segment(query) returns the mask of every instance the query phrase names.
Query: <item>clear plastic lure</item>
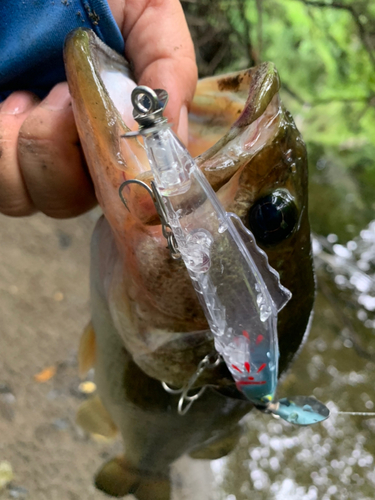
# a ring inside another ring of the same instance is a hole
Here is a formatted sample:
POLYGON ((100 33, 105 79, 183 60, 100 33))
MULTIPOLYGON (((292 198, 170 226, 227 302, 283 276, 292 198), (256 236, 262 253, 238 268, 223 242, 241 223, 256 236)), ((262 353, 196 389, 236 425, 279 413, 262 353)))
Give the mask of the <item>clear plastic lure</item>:
POLYGON ((214 337, 215 347, 226 363, 238 389, 259 408, 277 415, 287 420, 304 425, 327 418, 315 404, 323 405, 312 398, 306 398, 297 405, 292 401, 274 401, 277 384, 279 353, 277 331, 277 314, 291 297, 290 292, 280 284, 278 273, 269 266, 267 256, 256 244, 254 237, 237 216, 224 210, 212 188, 184 146, 172 131, 162 113, 169 96, 164 90, 152 90, 147 87, 136 87, 132 92, 133 114, 140 127, 138 134, 142 135, 158 193, 168 225, 172 231, 175 242, 188 271, 214 337))

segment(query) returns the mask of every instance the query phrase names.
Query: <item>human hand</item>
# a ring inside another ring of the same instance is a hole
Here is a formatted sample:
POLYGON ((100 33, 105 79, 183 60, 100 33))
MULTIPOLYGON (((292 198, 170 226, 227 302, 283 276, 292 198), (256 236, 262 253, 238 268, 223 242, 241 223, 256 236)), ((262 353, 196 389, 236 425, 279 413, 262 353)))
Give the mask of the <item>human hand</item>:
MULTIPOLYGON (((25 216, 40 210, 51 217, 64 218, 79 215, 94 206, 96 202, 94 191, 85 163, 74 121, 67 82, 57 84, 42 102, 29 92, 19 91, 12 93, 0 106, 0 212, 13 216, 25 216)), ((125 55, 132 64, 138 84, 167 90, 170 97, 165 113, 183 141, 187 142, 187 107, 193 96, 197 77, 194 49, 179 0, 108 0, 109 6, 125 40, 125 55)))

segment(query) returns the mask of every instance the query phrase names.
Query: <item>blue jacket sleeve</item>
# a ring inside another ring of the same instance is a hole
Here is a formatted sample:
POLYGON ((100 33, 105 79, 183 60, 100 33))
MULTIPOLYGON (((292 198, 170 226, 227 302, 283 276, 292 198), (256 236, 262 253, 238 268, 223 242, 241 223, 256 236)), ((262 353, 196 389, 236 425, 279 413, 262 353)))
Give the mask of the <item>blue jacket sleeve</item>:
POLYGON ((66 35, 72 30, 78 27, 85 27, 90 28, 108 45, 121 54, 124 52, 124 42, 120 31, 114 20, 106 0, 0 0, 0 101, 4 100, 13 90, 29 90, 43 98, 55 84, 65 80, 65 75, 63 59, 63 46, 66 35))

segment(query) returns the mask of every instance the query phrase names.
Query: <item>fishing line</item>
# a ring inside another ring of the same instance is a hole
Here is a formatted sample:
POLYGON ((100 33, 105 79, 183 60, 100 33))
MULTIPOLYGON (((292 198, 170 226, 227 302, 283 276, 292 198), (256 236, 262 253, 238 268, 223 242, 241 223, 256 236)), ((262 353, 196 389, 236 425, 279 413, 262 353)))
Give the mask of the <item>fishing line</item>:
POLYGON ((375 416, 375 412, 353 412, 341 411, 337 411, 333 410, 333 413, 342 414, 342 415, 359 416, 375 416))

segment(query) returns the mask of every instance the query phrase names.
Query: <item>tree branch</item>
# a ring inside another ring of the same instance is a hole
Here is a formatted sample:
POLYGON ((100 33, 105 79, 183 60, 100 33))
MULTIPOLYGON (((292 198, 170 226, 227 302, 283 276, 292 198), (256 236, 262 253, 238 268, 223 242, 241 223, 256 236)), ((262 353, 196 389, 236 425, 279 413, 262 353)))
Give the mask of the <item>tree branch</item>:
POLYGON ((212 59, 208 65, 207 63, 207 75, 212 75, 224 57, 227 51, 228 47, 224 44, 223 44, 212 59))
POLYGON ((256 0, 256 7, 258 16, 257 31, 257 36, 258 50, 259 58, 260 62, 262 60, 263 40, 263 0, 256 0))
POLYGON ((303 105, 312 105, 306 101, 292 90, 286 83, 282 82, 281 87, 294 99, 300 104, 303 105))
POLYGON ((243 40, 244 45, 246 46, 246 50, 248 61, 249 66, 253 66, 258 63, 258 59, 255 54, 251 39, 251 24, 248 19, 246 15, 245 0, 237 0, 237 7, 243 23, 244 27, 244 35, 240 34, 229 18, 228 19, 233 28, 236 32, 243 40))
POLYGON ((283 82, 281 85, 283 90, 286 92, 295 100, 300 104, 312 107, 324 104, 329 104, 333 102, 348 103, 366 103, 370 106, 375 107, 375 96, 373 95, 366 96, 360 97, 346 97, 334 96, 326 98, 322 98, 314 99, 311 101, 307 101, 286 84, 283 82))

